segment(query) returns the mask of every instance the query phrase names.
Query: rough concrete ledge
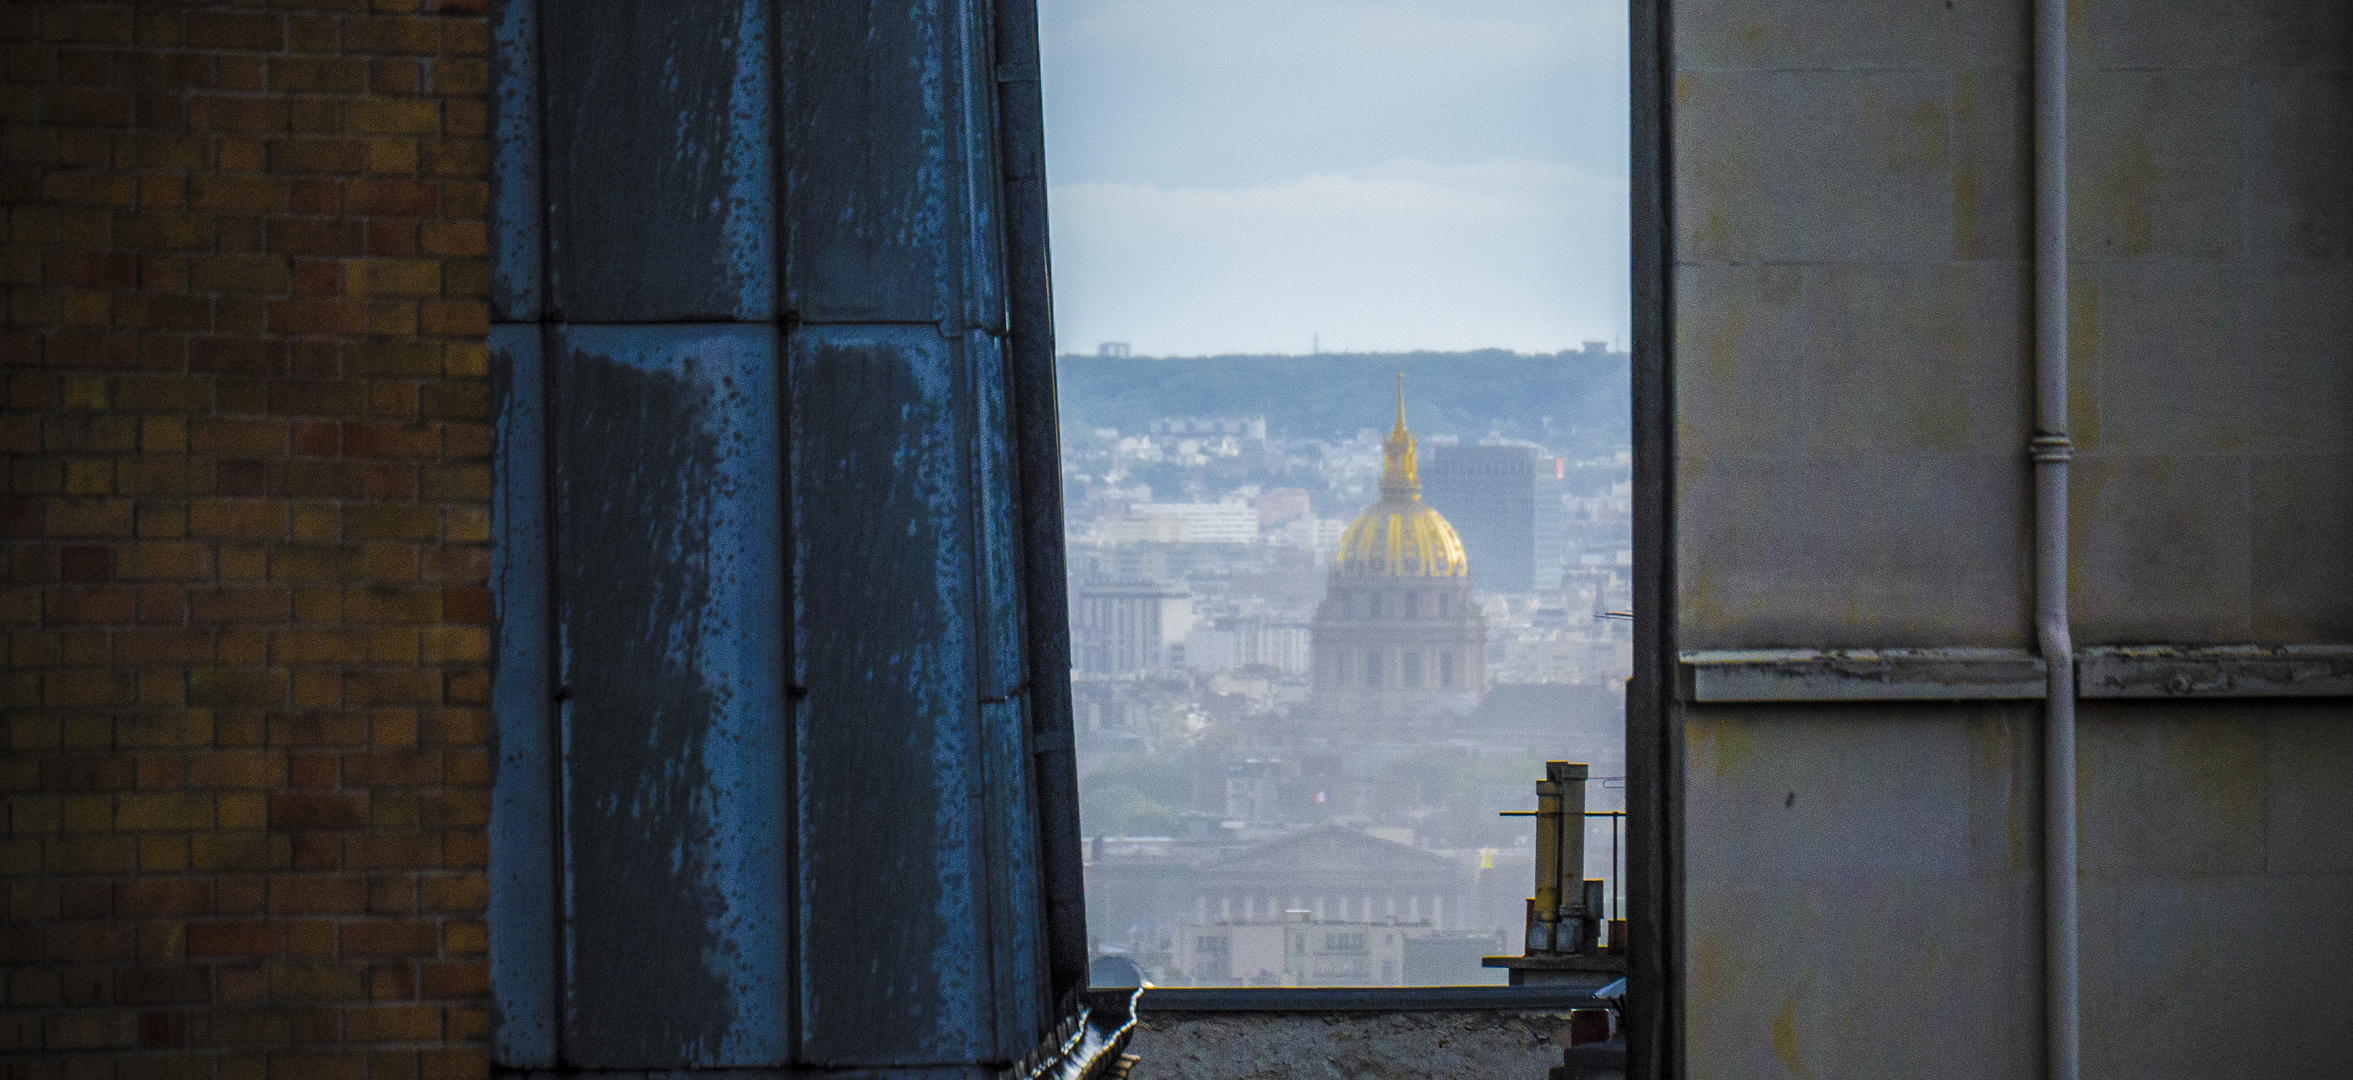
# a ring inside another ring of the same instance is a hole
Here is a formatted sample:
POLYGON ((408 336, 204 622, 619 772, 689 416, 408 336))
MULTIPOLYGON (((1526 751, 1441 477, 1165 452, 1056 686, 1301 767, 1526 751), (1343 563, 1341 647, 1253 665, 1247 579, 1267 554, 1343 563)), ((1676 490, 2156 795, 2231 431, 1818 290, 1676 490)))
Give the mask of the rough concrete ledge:
POLYGON ((1283 1013, 1153 1013, 1146 1009, 1128 1051, 1139 1057, 1130 1075, 1138 1080, 1328 1080, 1339 1077, 1391 1080, 1452 1080, 1473 1077, 1501 1080, 1544 1080, 1553 1067, 1561 1065, 1569 1036, 1567 1011, 1460 1010, 1450 1011, 1283 1013))
POLYGON ((707 1067, 676 1070, 590 1069, 569 1068, 558 1070, 520 1069, 494 1067, 490 1075, 497 1080, 1000 1080, 1001 1069, 977 1065, 903 1065, 899 1066, 837 1067, 806 1066, 793 1068, 707 1067))
POLYGON ((2263 646, 2243 645, 2200 648, 2148 646, 2085 649, 2077 657, 2078 693, 2083 698, 2278 697, 2320 697, 2353 696, 2353 645, 2263 646))
POLYGON ((1861 649, 1845 650, 1771 649, 1682 652, 1679 656, 1678 690, 1682 700, 1701 703, 1738 703, 1919 700, 2014 700, 2043 698, 2047 689, 2043 659, 2024 650, 1988 648, 1934 648, 1930 649, 1861 649))
MULTIPOLYGON (((1779 649, 1692 651, 1679 654, 1678 695, 1689 703, 1728 703, 1871 701, 2034 700, 2045 696, 2044 661, 2023 650, 1954 648, 1950 649, 1823 650, 1779 649)), ((2195 647, 2152 645, 2087 648, 2076 657, 2078 695, 2092 700, 2203 697, 2353 697, 2353 645, 2225 646, 2195 647)))

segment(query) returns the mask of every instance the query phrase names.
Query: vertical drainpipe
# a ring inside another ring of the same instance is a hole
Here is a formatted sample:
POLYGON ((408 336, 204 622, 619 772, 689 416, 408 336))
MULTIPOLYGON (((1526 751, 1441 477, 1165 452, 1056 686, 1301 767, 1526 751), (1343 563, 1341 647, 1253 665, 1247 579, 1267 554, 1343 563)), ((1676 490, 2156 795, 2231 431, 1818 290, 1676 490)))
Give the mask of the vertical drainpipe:
POLYGON ((2044 755, 2044 855, 2046 1076, 2051 1080, 2078 1080, 2079 1060, 2076 731, 2074 670, 2068 608, 2068 463, 2071 455, 2068 422, 2066 0, 2033 0, 2035 289, 2035 433, 2030 443, 2035 479, 2035 586, 2038 647, 2047 667, 2044 755))

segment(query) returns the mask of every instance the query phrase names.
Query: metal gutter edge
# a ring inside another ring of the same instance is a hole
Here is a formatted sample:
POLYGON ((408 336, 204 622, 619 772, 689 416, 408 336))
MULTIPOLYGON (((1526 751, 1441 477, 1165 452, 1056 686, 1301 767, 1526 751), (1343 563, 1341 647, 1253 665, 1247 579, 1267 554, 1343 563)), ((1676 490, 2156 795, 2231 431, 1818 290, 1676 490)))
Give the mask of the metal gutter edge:
POLYGON ((1047 909, 1044 915, 1048 989, 1054 1008, 1064 1008, 1087 987, 1088 959, 1072 707, 1057 398, 1037 6, 1034 0, 995 0, 992 6, 1007 280, 1008 361, 1021 515, 1025 625, 1039 845, 1038 863, 1047 909))
POLYGON ((1974 648, 1826 650, 1784 649, 1679 652, 1676 689, 1682 701, 1700 703, 1881 701, 2041 700, 2048 690, 2044 660, 2022 649, 1974 648))

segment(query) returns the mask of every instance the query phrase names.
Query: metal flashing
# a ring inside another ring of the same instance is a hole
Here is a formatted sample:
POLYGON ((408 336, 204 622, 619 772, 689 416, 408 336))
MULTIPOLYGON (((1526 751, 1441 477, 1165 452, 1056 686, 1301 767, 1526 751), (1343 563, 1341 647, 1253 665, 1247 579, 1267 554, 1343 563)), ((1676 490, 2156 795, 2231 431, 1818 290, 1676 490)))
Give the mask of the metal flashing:
POLYGON ((1682 701, 1700 703, 1737 703, 1919 700, 2023 700, 2043 698, 2047 688, 2044 661, 2025 650, 1995 648, 1833 649, 1778 649, 1685 651, 1678 654, 1677 693, 1682 701))

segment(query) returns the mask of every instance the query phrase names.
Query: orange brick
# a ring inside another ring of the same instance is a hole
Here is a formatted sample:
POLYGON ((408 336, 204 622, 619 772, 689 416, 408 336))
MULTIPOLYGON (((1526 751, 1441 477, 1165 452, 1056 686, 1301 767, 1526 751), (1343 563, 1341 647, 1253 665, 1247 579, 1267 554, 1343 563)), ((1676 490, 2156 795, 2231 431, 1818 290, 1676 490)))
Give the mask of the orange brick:
POLYGON ((324 915, 329 914, 358 915, 365 909, 365 885, 361 881, 341 875, 281 875, 271 879, 269 886, 269 910, 274 914, 324 915))
POLYGON ((279 780, 281 760, 279 754, 263 751, 218 751, 190 753, 185 758, 186 782, 189 787, 199 789, 254 789, 272 786, 279 780))
POLYGON ((186 580, 211 578, 213 571, 213 548, 206 543, 142 543, 127 545, 120 550, 117 575, 126 580, 186 580))
POLYGON ((358 1051, 301 1051, 273 1053, 269 1055, 267 1080, 366 1080, 366 1056, 358 1051))
POLYGON ((370 921, 346 923, 340 927, 340 953, 346 957, 430 956, 439 953, 441 933, 436 923, 397 919, 397 921, 370 921))
POLYGON ((442 102, 422 99, 363 99, 350 102, 345 113, 346 129, 356 134, 371 135, 429 135, 439 133, 442 123, 442 102))
POLYGON ((487 1050, 479 1048, 425 1050, 420 1053, 420 1080, 487 1080, 490 1074, 490 1062, 487 1050))
POLYGON ((269 824, 271 828, 283 830, 306 829, 346 829, 360 827, 367 819, 367 796, 356 793, 324 792, 284 792, 269 796, 269 824))
POLYGON ((187 44, 201 48, 230 49, 252 51, 274 51, 284 47, 286 40, 285 17, 278 14, 200 12, 187 15, 187 44))
POLYGON ((488 964, 476 962, 445 962, 420 964, 421 994, 428 999, 451 998, 468 998, 479 999, 487 996, 489 985, 488 964))
POLYGON ((208 829, 216 824, 213 795, 204 793, 172 792, 118 796, 116 801, 114 827, 117 831, 186 830, 208 829))
POLYGON ((281 835, 270 835, 257 830, 235 832, 201 833, 190 838, 190 866, 197 871, 245 871, 283 869, 292 865, 291 838, 281 835))
POLYGON ((209 913, 212 907, 213 881, 199 878, 147 878, 131 881, 114 883, 114 906, 119 913, 126 915, 200 915, 209 913))
POLYGON ((486 877, 479 874, 426 875, 420 882, 420 903, 424 911, 479 914, 487 910, 488 886, 486 877))
POLYGON ((138 849, 134 838, 99 834, 47 838, 42 841, 45 870, 55 874, 104 873, 123 873, 137 869, 138 849))
POLYGON ((14 542, 0 604, 11 668, 0 684, 11 754, 0 761, 10 835, 0 842, 13 938, 46 956, 47 998, 15 993, 5 1048, 88 1049, 116 1077, 485 1076, 487 1021, 482 924, 487 807, 488 509, 487 195, 488 36, 478 0, 386 0, 373 10, 49 5, 0 12, 10 89, 0 94, 11 165, 0 282, 13 288, 0 341, 0 445, 10 456, 0 535, 14 542), (334 920, 389 915, 398 929, 339 932, 334 920))
POLYGON ((281 586, 251 586, 245 587, 192 590, 189 596, 189 616, 198 624, 260 623, 282 622, 289 617, 291 591, 281 586))
POLYGON ((443 848, 440 835, 433 833, 374 833, 360 832, 344 837, 343 854, 345 870, 417 870, 440 869, 443 864, 443 848))
POLYGON ((438 1005, 369 1005, 346 1008, 343 1013, 344 1037, 349 1042, 429 1042, 439 1038, 442 1031, 442 1007, 438 1005))
POLYGON ((118 587, 62 587, 45 590, 42 616, 52 624, 83 624, 128 623, 133 619, 135 595, 131 589, 118 587))
POLYGON ((272 964, 267 968, 270 990, 275 999, 287 1001, 331 1002, 361 999, 365 993, 361 972, 347 965, 306 962, 272 964))

